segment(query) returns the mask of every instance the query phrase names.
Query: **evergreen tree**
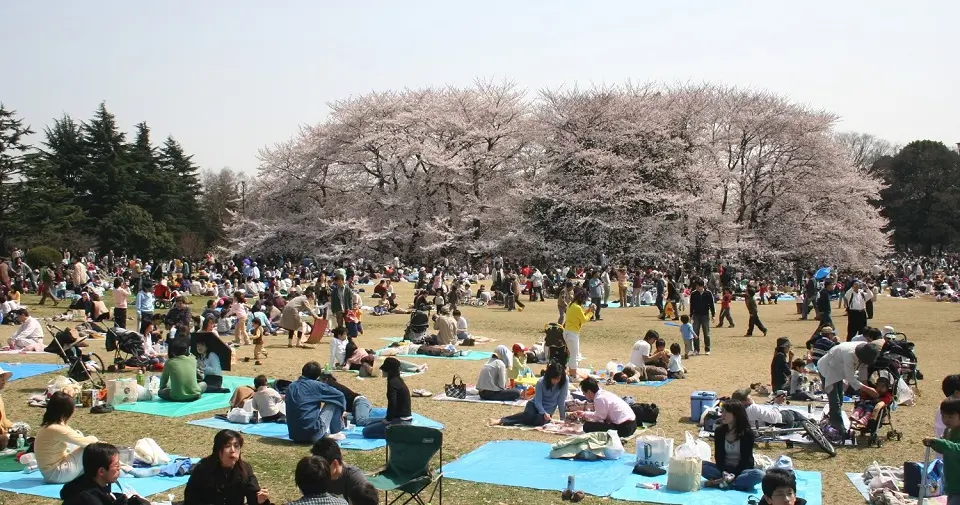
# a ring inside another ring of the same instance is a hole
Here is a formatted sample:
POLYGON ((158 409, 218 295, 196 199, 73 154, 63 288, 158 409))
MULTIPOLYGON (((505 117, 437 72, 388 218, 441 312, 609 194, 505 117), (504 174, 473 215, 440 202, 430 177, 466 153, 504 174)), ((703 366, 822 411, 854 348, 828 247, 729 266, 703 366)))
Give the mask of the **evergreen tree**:
POLYGON ((44 153, 36 152, 25 156, 22 174, 24 181, 17 193, 17 225, 14 229, 25 241, 23 246, 49 245, 59 247, 75 247, 82 242, 86 242, 75 232, 75 227, 83 221, 83 212, 73 201, 74 192, 64 185, 58 173, 58 165, 44 153))
POLYGON ((172 205, 175 201, 173 193, 174 181, 161 170, 157 153, 150 140, 150 129, 144 121, 136 125, 137 130, 134 142, 128 148, 129 174, 133 181, 134 191, 129 201, 143 208, 157 221, 168 222, 172 219, 171 214, 172 205))
POLYGON ((128 200, 136 182, 132 176, 128 149, 125 143, 125 135, 117 129, 116 118, 105 108, 105 103, 101 103, 93 118, 82 126, 83 138, 82 144, 85 149, 89 164, 80 175, 80 203, 87 217, 87 229, 92 232, 98 229, 98 223, 102 220, 118 205, 128 200))
POLYGON ((172 136, 168 136, 160 150, 159 159, 160 170, 163 175, 171 184, 170 191, 176 204, 178 211, 168 223, 170 229, 178 234, 189 231, 197 231, 204 235, 206 223, 202 216, 198 197, 200 193, 199 168, 192 162, 192 155, 186 155, 181 145, 172 136))
POLYGON ((16 117, 16 111, 6 109, 4 105, 0 102, 0 251, 5 252, 9 250, 12 230, 14 204, 22 170, 24 154, 31 148, 23 143, 24 137, 33 133, 29 126, 25 125, 22 118, 16 117))

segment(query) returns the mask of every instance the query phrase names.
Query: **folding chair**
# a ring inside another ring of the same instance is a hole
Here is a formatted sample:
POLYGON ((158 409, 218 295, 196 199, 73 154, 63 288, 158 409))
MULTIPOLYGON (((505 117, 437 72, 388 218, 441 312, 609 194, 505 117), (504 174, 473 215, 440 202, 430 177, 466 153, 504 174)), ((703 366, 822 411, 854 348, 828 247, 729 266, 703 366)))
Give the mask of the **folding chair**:
POLYGON ((438 504, 442 504, 442 448, 443 434, 439 429, 409 425, 393 425, 386 429, 386 466, 384 470, 367 479, 378 491, 383 491, 386 505, 390 505, 409 495, 403 505, 413 501, 420 505, 431 503, 434 495, 439 489, 438 504), (435 472, 430 469, 430 463, 433 457, 439 451, 440 457, 440 468, 435 472), (419 494, 427 489, 431 484, 435 484, 427 502, 419 494), (399 495, 391 502, 387 493, 392 491, 399 491, 399 495))

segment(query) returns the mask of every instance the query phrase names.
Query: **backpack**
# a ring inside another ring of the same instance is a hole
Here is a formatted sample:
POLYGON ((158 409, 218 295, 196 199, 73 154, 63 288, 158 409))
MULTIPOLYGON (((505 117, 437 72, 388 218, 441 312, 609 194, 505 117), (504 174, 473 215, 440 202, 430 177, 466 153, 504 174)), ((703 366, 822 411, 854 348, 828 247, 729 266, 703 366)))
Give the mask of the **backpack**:
POLYGON ((644 423, 649 424, 656 424, 659 414, 659 409, 656 404, 648 403, 635 403, 630 405, 636 417, 636 422, 639 426, 644 423))

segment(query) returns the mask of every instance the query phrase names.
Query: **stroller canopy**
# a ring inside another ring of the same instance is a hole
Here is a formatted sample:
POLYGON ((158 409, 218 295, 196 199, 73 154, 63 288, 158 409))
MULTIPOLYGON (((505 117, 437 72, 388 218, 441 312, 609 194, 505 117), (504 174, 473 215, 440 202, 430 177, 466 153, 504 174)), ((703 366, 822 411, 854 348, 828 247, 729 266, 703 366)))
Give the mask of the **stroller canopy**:
POLYGON ((232 353, 231 348, 224 343, 217 335, 211 332, 195 332, 190 334, 190 352, 195 355, 199 355, 197 348, 197 343, 202 341, 206 345, 208 352, 214 352, 220 360, 222 371, 231 371, 232 353))

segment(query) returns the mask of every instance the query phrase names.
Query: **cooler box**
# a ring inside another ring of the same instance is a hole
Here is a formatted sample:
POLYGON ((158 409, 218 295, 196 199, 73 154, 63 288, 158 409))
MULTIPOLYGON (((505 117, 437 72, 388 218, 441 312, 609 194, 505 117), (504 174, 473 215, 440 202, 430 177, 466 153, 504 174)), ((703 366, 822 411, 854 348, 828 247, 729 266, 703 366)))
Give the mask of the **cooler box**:
POLYGON ((719 400, 716 392, 708 391, 694 391, 691 395, 691 421, 698 423, 704 410, 714 407, 718 404, 719 400))

